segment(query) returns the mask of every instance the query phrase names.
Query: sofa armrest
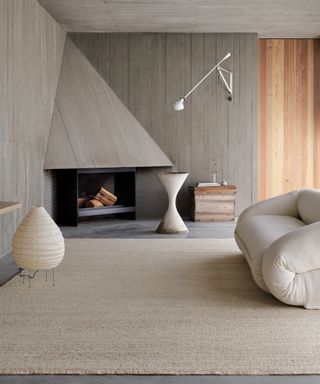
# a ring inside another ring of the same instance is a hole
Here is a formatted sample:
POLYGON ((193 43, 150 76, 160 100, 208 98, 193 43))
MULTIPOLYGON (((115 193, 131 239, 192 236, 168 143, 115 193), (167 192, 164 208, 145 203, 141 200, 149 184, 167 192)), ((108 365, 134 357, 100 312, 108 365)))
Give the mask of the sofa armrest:
POLYGON ((291 192, 278 196, 262 201, 256 203, 243 211, 238 218, 238 223, 247 217, 259 215, 276 215, 289 216, 299 218, 299 214, 297 208, 297 198, 299 194, 299 190, 291 192))
POLYGON ((262 271, 264 280, 270 292, 281 301, 287 304, 301 306, 312 309, 320 309, 320 221, 288 233, 274 242, 265 252, 263 256, 262 271))

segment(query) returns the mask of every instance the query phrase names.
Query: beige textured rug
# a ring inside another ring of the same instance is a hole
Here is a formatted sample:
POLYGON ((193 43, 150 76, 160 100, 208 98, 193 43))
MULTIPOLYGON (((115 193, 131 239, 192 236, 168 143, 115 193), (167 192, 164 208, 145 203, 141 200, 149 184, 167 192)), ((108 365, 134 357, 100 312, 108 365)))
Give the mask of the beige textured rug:
POLYGON ((53 374, 292 374, 320 374, 320 311, 310 311, 283 305, 257 288, 253 282, 246 263, 232 240, 157 239, 153 240, 71 239, 66 241, 67 249, 64 261, 56 271, 56 286, 46 283, 44 272, 33 281, 30 289, 17 277, 0 289, 0 374, 32 373, 53 374))

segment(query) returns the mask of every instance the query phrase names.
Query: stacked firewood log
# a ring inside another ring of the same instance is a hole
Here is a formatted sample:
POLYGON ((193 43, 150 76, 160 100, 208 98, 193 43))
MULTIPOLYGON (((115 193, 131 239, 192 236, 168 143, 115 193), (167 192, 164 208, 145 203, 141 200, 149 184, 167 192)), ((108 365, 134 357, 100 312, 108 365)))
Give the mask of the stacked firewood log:
POLYGON ((95 208, 106 206, 111 206, 115 204, 117 200, 117 197, 107 190, 101 186, 100 190, 97 195, 86 203, 86 207, 95 208))

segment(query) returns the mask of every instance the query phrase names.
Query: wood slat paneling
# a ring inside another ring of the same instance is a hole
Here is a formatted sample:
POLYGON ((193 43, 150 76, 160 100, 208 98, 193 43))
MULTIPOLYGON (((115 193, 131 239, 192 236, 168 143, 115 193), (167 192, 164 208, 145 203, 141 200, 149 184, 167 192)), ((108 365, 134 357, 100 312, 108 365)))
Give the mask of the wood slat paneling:
POLYGON ((320 171, 319 140, 320 121, 319 116, 319 79, 320 75, 319 50, 319 40, 305 39, 260 39, 259 44, 259 74, 260 96, 259 109, 260 113, 259 122, 259 199, 264 199, 299 188, 314 187, 319 189, 320 185, 319 175, 320 171))
MULTIPOLYGON (((214 168, 218 170, 219 178, 223 177, 230 183, 237 185, 237 214, 256 200, 257 180, 257 145, 256 141, 257 131, 256 111, 257 107, 257 34, 194 34, 148 33, 116 34, 99 36, 88 34, 70 34, 71 37, 104 79, 111 87, 155 141, 173 162, 176 170, 189 172, 190 176, 178 196, 178 206, 183 215, 188 215, 188 196, 187 185, 199 181, 211 181, 214 168), (215 73, 192 94, 183 112, 174 112, 173 102, 182 96, 214 66, 217 61, 230 51, 233 56, 224 63, 224 67, 234 71, 234 99, 231 103, 227 101, 227 93, 215 73), (98 52, 94 52, 98 37, 100 43, 98 52), (110 68, 110 74, 105 71, 106 67, 110 68), (216 166, 212 163, 215 158, 216 166)), ((157 169, 144 171, 141 167, 137 172, 137 216, 162 216, 166 200, 165 192, 157 180, 157 169)))
MULTIPOLYGON (((314 43, 314 67, 315 71, 314 74, 314 140, 313 144, 314 158, 314 164, 320 164, 320 107, 319 109, 320 103, 320 44, 320 40, 314 40, 313 45, 314 43)), ((316 186, 320 185, 320 172, 316 172, 314 166, 314 183, 316 186)))
POLYGON ((43 169, 44 158, 49 131, 64 45, 65 33, 62 29, 35 0, 0 0, 0 7, 0 123, 0 199, 22 201, 22 209, 15 214, 11 213, 2 216, 0 220, 0 255, 9 251, 12 237, 18 223, 33 205, 42 205, 44 192, 43 169))

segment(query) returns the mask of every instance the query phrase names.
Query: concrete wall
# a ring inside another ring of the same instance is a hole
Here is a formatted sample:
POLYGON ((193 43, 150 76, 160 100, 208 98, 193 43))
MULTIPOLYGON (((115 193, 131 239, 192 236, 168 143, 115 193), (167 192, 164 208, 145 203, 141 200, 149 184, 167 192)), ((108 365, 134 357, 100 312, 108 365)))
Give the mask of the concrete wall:
MULTIPOLYGON (((190 175, 178 198, 178 206, 185 216, 188 212, 188 200, 187 185, 200 181, 211 181, 213 170, 217 170, 219 179, 224 178, 229 182, 237 185, 237 213, 256 201, 257 184, 257 35, 252 33, 244 34, 135 33, 129 34, 96 34, 74 33, 70 36, 100 74, 172 161, 176 170, 190 172, 190 175), (228 102, 226 91, 215 73, 202 84, 192 95, 183 112, 174 112, 172 106, 175 100, 183 95, 213 67, 227 52, 231 52, 233 56, 222 65, 234 73, 234 97, 232 102, 228 102)), ((138 216, 161 216, 166 204, 165 194, 156 177, 158 170, 139 169, 137 175, 137 202, 138 216)))
POLYGON ((0 154, 0 201, 19 201, 23 202, 23 208, 16 213, 10 213, 0 216, 0 255, 6 253, 10 250, 12 237, 17 225, 33 205, 43 205, 44 186, 43 175, 43 165, 52 114, 65 38, 65 32, 39 4, 36 0, 0 0, 0 154))

